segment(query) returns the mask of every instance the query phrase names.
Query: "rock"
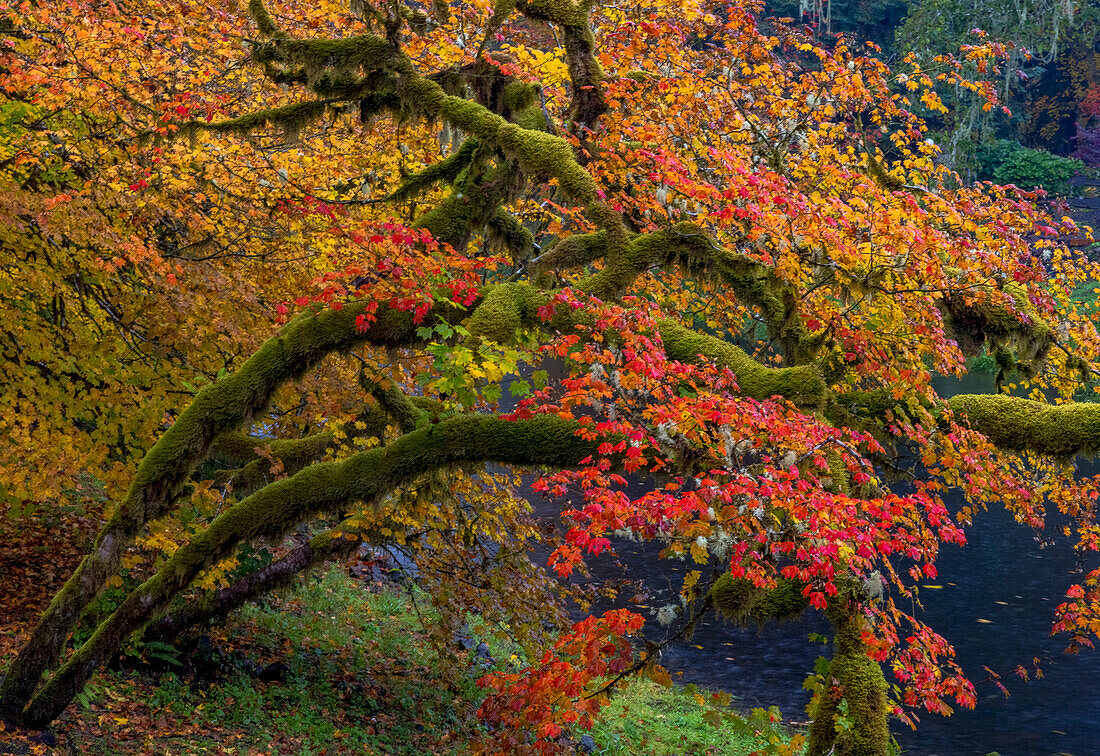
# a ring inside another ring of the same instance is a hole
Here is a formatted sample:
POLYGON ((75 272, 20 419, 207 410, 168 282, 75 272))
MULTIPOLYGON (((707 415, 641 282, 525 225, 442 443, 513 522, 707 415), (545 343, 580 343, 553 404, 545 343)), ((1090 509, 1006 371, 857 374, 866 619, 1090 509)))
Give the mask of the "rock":
POLYGON ((260 671, 258 677, 261 681, 270 682, 285 682, 289 672, 289 667, 284 663, 280 661, 270 663, 260 671))
POLYGON ((590 754, 594 752, 596 748, 596 743, 594 739, 591 735, 586 734, 581 736, 577 744, 578 751, 586 754, 590 754))
POLYGON ((30 738, 31 742, 49 747, 57 746, 57 737, 51 732, 47 731, 43 731, 36 735, 30 738))
POLYGON ((487 665, 491 665, 494 660, 487 643, 482 642, 477 646, 475 654, 478 661, 487 665))

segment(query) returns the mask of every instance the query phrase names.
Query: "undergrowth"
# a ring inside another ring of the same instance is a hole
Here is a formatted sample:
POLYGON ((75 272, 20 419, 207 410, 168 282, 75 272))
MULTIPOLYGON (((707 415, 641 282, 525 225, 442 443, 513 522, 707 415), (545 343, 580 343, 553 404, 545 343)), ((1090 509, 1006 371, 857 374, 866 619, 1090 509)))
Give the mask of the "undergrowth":
MULTIPOLYGON (((469 624, 476 644, 485 639, 491 662, 476 650, 439 653, 429 645, 416 607, 405 590, 393 584, 367 585, 335 567, 293 590, 244 609, 187 649, 148 649, 143 662, 131 657, 98 675, 55 726, 55 734, 0 733, 0 753, 79 754, 106 756, 137 754, 249 754, 377 754, 387 756, 466 753, 492 735, 475 718, 481 694, 474 681, 489 665, 523 665, 515 648, 486 634, 476 618, 469 624)), ((597 755, 630 756, 740 756, 753 750, 753 737, 710 725, 690 694, 636 679, 615 696, 605 716, 591 733, 575 733, 576 742, 597 755)))

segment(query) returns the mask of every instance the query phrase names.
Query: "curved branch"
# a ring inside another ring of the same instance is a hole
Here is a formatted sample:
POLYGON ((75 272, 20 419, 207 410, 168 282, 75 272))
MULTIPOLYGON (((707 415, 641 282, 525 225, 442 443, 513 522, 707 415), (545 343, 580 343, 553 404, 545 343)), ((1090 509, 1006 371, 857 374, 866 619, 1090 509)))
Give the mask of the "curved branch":
POLYGON ((608 109, 602 87, 605 75, 595 54, 595 39, 589 23, 589 16, 593 3, 589 0, 519 0, 515 6, 521 13, 531 19, 551 22, 561 27, 567 64, 573 89, 573 95, 567 119, 582 129, 592 129, 599 117, 608 109))
POLYGON ((360 453, 343 461, 317 464, 289 478, 275 482, 236 504, 175 553, 154 576, 140 585, 51 678, 29 704, 22 719, 29 727, 42 727, 57 717, 95 671, 115 652, 123 640, 157 614, 204 569, 228 556, 241 541, 280 539, 306 519, 343 508, 356 501, 373 503, 398 486, 432 469, 461 462, 492 462, 509 465, 570 467, 596 452, 596 444, 573 435, 579 425, 573 421, 546 415, 523 421, 507 421, 494 416, 462 415, 402 436, 387 446, 360 453))
POLYGON ((270 591, 290 584, 302 572, 320 564, 345 557, 359 547, 363 540, 355 528, 348 528, 345 523, 313 537, 308 543, 294 549, 276 561, 243 577, 226 587, 209 593, 197 601, 189 601, 178 609, 149 624, 144 631, 143 637, 152 640, 170 641, 189 629, 226 615, 249 601, 270 591))
MULTIPOLYGON (((367 342, 388 347, 419 342, 411 314, 381 307, 376 321, 361 331, 355 322, 362 306, 343 309, 304 313, 285 326, 281 334, 269 340, 233 374, 201 390, 168 430, 144 456, 127 493, 99 533, 94 546, 50 604, 0 686, 0 718, 17 723, 43 672, 57 661, 66 640, 85 606, 100 593, 108 577, 116 571, 121 555, 145 523, 166 513, 198 463, 205 459, 216 436, 236 429, 263 410, 280 384, 303 375, 329 353, 367 342)), ((441 306, 435 314, 455 323, 465 314, 449 306, 441 306)))

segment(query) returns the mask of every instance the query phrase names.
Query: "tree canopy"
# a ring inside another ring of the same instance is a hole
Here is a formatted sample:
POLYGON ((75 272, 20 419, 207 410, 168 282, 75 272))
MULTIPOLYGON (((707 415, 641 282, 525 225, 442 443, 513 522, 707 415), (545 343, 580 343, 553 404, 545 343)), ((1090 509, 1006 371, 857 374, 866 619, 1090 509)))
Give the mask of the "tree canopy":
MULTIPOLYGON (((887 715, 974 705, 974 693, 946 640, 911 614, 942 544, 964 544, 966 526, 989 505, 1008 507, 1023 524, 1041 526, 1049 507, 1070 516, 1066 534, 1083 551, 1097 550, 1096 480, 1074 480, 1072 456, 1100 449, 1100 410, 1090 402, 1099 343, 1092 297, 1093 263, 1052 241, 1062 226, 1013 188, 964 184, 941 164, 916 109, 942 110, 936 87, 945 82, 997 101, 991 88, 963 80, 960 59, 891 68, 842 40, 829 50, 791 29, 759 30, 754 1, 657 0, 625 7, 564 0, 368 4, 78 0, 4 6, 3 284, 3 437, 16 454, 0 461, 7 506, 25 512, 96 481, 108 501, 105 523, 87 557, 47 608, 0 686, 0 715, 11 723, 45 727, 134 633, 172 638, 367 540, 407 546, 446 617, 459 622, 469 607, 507 617, 529 646, 529 668, 486 678, 485 718, 503 725, 499 748, 553 750, 563 728, 591 721, 618 675, 643 670, 661 679, 655 650, 636 652, 628 642, 646 618, 624 609, 585 619, 549 642, 542 631, 549 580, 526 560, 527 509, 505 469, 539 471, 534 488, 560 502, 568 531, 550 561, 565 576, 621 535, 662 541, 666 554, 696 564, 663 618, 681 635, 711 607, 738 623, 822 609, 838 631, 830 678, 817 700, 808 753, 885 753, 887 715), (962 375, 983 352, 997 366, 999 395, 939 395, 932 375, 962 375), (242 548, 281 543, 294 532, 300 537, 265 567, 240 558, 242 548), (833 726, 841 699, 859 716, 850 732, 833 726), (646 474, 650 490, 631 496, 625 474, 646 474), (126 597, 103 609, 104 588, 123 585, 126 597), (946 491, 961 490, 968 504, 949 510, 946 491)), ((1070 588, 1056 627, 1084 645, 1100 628, 1100 571, 1070 588)), ((974 45, 961 54, 976 65, 995 66, 995 48, 974 45)))

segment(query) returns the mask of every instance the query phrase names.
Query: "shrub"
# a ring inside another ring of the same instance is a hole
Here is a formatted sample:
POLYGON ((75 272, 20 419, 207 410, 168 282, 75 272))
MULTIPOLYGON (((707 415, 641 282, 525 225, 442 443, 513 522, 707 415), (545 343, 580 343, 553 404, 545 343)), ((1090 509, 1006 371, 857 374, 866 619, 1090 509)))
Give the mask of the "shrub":
POLYGON ((1068 180, 1085 167, 1085 163, 1078 159, 1059 156, 1043 150, 1032 149, 1010 140, 1000 140, 980 145, 975 151, 976 171, 978 179, 995 181, 1000 184, 1013 184, 1027 190, 1040 188, 1055 194, 1065 193, 1068 180))

